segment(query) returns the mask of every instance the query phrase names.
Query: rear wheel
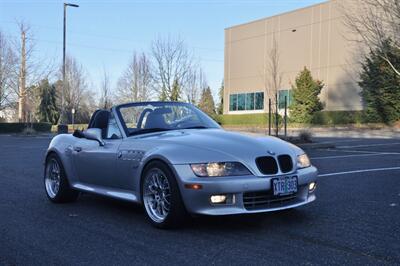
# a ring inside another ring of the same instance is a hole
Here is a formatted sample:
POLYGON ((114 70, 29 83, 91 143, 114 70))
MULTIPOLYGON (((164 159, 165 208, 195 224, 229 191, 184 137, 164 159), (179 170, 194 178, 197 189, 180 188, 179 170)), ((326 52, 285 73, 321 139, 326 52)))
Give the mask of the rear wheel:
POLYGON ((149 164, 144 171, 142 182, 142 200, 147 217, 153 225, 159 228, 175 228, 181 226, 187 217, 187 213, 182 200, 176 179, 169 167, 163 163, 155 161, 149 164))
POLYGON ((60 160, 56 154, 50 154, 46 160, 44 182, 45 188, 47 196, 49 200, 55 203, 60 203, 71 202, 76 200, 79 194, 79 192, 70 188, 63 166, 60 160))

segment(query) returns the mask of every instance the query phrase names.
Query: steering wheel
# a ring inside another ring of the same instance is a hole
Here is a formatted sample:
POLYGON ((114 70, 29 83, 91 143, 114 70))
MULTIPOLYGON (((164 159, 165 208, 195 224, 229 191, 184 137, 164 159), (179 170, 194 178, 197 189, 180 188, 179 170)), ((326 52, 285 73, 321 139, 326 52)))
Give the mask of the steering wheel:
POLYGON ((175 122, 173 126, 178 127, 180 127, 178 126, 190 120, 192 115, 187 115, 189 116, 186 116, 175 122))

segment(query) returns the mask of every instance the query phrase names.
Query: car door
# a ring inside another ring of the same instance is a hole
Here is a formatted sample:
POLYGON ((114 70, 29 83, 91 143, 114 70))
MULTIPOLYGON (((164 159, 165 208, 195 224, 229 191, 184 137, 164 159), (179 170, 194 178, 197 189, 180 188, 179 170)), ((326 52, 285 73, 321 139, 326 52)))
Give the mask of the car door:
POLYGON ((108 187, 119 187, 115 184, 114 179, 116 172, 116 166, 118 153, 118 149, 122 140, 122 136, 112 114, 110 114, 110 118, 108 124, 106 136, 103 140, 105 145, 101 147, 97 141, 82 138, 78 140, 73 148, 74 163, 79 182, 84 184, 108 187))

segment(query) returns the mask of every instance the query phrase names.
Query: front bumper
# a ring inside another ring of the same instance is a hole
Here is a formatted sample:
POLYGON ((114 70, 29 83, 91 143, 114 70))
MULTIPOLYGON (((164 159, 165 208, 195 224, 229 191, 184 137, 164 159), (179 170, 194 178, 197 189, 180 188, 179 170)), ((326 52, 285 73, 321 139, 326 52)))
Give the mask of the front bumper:
POLYGON ((189 166, 185 165, 174 165, 183 201, 188 212, 195 214, 214 215, 225 215, 267 212, 293 208, 310 203, 316 199, 315 192, 310 193, 308 187, 311 182, 316 182, 317 176, 317 169, 313 167, 298 170, 293 173, 275 176, 262 176, 264 177, 250 176, 222 177, 214 178, 200 178, 193 175, 189 166), (277 198, 272 195, 271 179, 281 176, 294 176, 295 174, 298 178, 298 191, 295 195, 277 198), (221 195, 219 194, 230 195, 235 199, 232 203, 224 204, 212 204, 209 198, 213 195, 221 195), (201 185, 201 189, 194 190, 184 187, 189 184, 196 184, 201 185))

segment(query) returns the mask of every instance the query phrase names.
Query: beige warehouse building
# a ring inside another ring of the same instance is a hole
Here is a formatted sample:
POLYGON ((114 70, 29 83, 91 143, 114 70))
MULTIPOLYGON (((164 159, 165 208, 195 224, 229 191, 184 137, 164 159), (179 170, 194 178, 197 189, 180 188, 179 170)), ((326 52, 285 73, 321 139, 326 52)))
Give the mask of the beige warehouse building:
POLYGON ((268 112, 268 99, 271 95, 269 85, 272 77, 271 72, 273 62, 278 61, 278 70, 282 77, 281 85, 279 91, 280 101, 284 100, 284 95, 288 96, 289 100, 291 87, 300 71, 305 67, 311 70, 313 77, 322 81, 326 85, 319 96, 327 111, 362 110, 362 101, 359 94, 360 89, 357 84, 360 67, 356 55, 358 50, 355 43, 354 38, 345 25, 342 11, 345 4, 342 0, 333 0, 297 10, 239 25, 225 29, 225 62, 224 77, 225 81, 224 102, 224 114, 231 114, 268 112), (279 54, 279 60, 273 60, 273 54, 279 54), (277 52, 273 53, 274 47, 277 52))

